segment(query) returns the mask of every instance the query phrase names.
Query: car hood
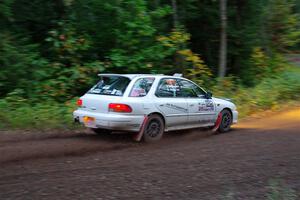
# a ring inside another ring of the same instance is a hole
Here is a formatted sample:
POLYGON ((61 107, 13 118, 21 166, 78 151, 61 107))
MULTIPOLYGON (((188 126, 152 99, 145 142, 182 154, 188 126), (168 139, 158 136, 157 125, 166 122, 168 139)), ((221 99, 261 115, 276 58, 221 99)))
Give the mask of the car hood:
POLYGON ((233 102, 232 99, 224 97, 214 97, 214 99, 218 100, 216 99, 228 101, 230 102, 233 102))
POLYGON ((212 98, 216 104, 219 104, 225 106, 223 107, 228 107, 234 110, 236 109, 236 107, 234 103, 232 103, 230 99, 224 98, 220 98, 212 97, 212 98))

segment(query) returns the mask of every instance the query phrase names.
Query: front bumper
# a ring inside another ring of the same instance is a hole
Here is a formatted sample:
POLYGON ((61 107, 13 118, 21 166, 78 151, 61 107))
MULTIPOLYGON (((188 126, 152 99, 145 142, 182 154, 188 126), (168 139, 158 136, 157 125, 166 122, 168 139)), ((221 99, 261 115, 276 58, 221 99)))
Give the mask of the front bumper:
POLYGON ((238 111, 234 110, 236 111, 232 111, 233 117, 233 124, 236 124, 238 121, 238 111))
POLYGON ((87 127, 92 128, 100 128, 119 131, 127 131, 138 132, 140 129, 144 119, 144 115, 136 115, 122 114, 110 113, 112 112, 104 113, 97 113, 88 111, 80 110, 78 109, 73 112, 73 117, 75 122, 78 122, 83 124, 87 127), (85 117, 90 117, 95 118, 95 119, 94 123, 90 124, 84 123, 83 118, 85 117))

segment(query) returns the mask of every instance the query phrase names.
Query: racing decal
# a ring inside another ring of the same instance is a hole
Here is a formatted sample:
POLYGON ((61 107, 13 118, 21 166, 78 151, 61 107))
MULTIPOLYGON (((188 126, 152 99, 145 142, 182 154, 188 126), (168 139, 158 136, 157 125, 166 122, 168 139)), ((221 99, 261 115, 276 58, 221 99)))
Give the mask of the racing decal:
POLYGON ((162 105, 168 108, 180 111, 186 113, 188 112, 188 109, 175 105, 173 104, 167 103, 162 105))
POLYGON ((214 111, 214 104, 212 100, 210 99, 206 99, 205 102, 202 102, 198 103, 198 111, 214 111))

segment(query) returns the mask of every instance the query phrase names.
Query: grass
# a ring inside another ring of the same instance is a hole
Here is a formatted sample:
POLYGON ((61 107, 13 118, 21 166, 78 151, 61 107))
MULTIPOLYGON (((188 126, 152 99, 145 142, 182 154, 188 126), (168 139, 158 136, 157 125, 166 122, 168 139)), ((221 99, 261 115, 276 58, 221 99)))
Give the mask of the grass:
POLYGON ((295 200, 297 199, 297 195, 295 190, 292 189, 285 184, 281 181, 277 180, 271 180, 268 187, 269 192, 268 192, 267 196, 267 200, 295 200))
POLYGON ((72 113, 76 106, 74 100, 64 103, 48 102, 33 104, 27 101, 17 101, 11 102, 6 99, 2 99, 0 102, 0 118, 2 119, 0 125, 0 129, 45 129, 54 128, 65 129, 69 129, 73 128, 73 122, 72 113))
MULTIPOLYGON (((287 185, 284 181, 277 179, 271 179, 266 187, 267 190, 265 195, 259 199, 272 200, 294 200, 298 199, 298 196, 296 191, 287 185)), ((227 200, 232 200, 236 199, 237 194, 234 190, 230 189, 232 190, 228 190, 226 194, 224 195, 222 199, 227 200)))

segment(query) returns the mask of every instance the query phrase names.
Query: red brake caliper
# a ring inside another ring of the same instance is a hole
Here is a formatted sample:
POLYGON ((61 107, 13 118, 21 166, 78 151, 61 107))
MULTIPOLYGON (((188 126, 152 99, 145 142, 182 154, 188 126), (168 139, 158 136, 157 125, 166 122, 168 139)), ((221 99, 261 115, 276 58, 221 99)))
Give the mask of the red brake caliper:
POLYGON ((211 130, 214 132, 216 132, 218 129, 220 125, 222 120, 222 116, 221 111, 218 115, 214 128, 211 130))

